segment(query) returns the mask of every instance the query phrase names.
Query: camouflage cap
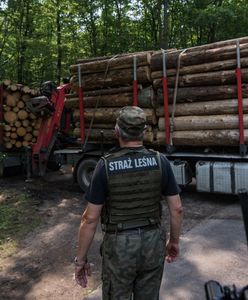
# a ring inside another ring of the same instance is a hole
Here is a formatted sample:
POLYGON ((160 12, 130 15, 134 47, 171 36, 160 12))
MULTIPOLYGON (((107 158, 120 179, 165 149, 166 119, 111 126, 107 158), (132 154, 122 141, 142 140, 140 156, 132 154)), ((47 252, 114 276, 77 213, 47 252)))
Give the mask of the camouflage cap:
POLYGON ((117 119, 117 125, 123 130, 127 133, 134 136, 138 135, 144 131, 146 124, 146 116, 144 112, 141 108, 134 106, 126 106, 120 110, 119 115, 117 119))

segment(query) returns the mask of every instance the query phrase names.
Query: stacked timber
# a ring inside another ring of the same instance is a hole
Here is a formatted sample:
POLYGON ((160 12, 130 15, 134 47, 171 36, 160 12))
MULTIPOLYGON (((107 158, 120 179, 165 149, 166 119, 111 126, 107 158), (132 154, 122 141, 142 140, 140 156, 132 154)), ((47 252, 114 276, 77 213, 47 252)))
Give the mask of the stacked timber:
POLYGON ((154 107, 155 99, 154 91, 151 82, 150 68, 151 52, 141 52, 139 53, 124 54, 111 57, 100 57, 92 59, 84 59, 78 60, 77 64, 70 66, 71 78, 71 82, 73 93, 66 95, 65 107, 72 110, 76 127, 73 132, 76 137, 80 137, 80 116, 78 90, 80 77, 82 87, 84 91, 84 118, 86 126, 86 131, 89 141, 96 142, 100 139, 103 133, 104 142, 112 142, 115 140, 114 129, 115 122, 121 107, 133 104, 133 89, 132 85, 134 76, 134 66, 136 66, 138 89, 139 106, 145 109, 149 126, 145 137, 145 141, 152 143, 154 138, 153 133, 152 126, 157 124, 154 107))
POLYGON ((1 97, 2 101, 3 119, 3 144, 6 149, 14 149, 19 148, 26 147, 33 143, 35 143, 37 138, 41 120, 27 110, 26 105, 29 100, 33 97, 37 96, 38 94, 37 90, 31 89, 27 86, 24 86, 20 84, 14 84, 9 80, 4 80, 2 83, 2 93, 1 97))
MULTIPOLYGON (((170 123, 172 143, 175 145, 198 146, 234 146, 239 144, 239 121, 236 78, 236 68, 237 64, 236 51, 236 40, 229 40, 231 41, 220 42, 187 49, 184 52, 179 50, 166 53, 166 59, 170 123)), ((163 100, 162 78, 163 72, 163 55, 162 51, 154 52, 151 59, 151 76, 153 81, 153 85, 157 98, 158 107, 155 112, 158 118, 158 129, 154 143, 160 144, 166 144, 166 139, 163 100)), ((245 142, 248 143, 248 37, 239 39, 242 76, 242 91, 243 97, 244 129, 245 142)))

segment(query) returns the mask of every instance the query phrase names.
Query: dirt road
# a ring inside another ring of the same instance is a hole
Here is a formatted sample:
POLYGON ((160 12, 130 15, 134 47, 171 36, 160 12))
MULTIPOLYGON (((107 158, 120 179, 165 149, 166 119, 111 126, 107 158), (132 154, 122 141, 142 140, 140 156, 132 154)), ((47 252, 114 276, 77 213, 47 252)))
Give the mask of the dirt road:
MULTIPOLYGON (((99 247, 101 242, 102 234, 99 228, 90 252, 89 259, 93 265, 92 269, 93 273, 89 281, 88 288, 84 290, 77 286, 73 279, 73 266, 72 262, 75 254, 77 234, 81 214, 85 204, 82 193, 77 186, 72 180, 71 176, 65 175, 59 175, 56 173, 49 176, 44 180, 38 179, 30 183, 26 183, 21 179, 14 178, 0 179, 0 189, 8 190, 9 195, 14 195, 19 191, 25 190, 36 204, 36 210, 42 220, 42 224, 37 228, 31 232, 23 239, 18 241, 18 251, 9 257, 0 252, 0 264, 1 268, 0 281, 0 299, 10 299, 14 300, 21 299, 33 300, 54 299, 64 300, 73 299, 83 299, 100 285, 101 261, 99 253, 99 247)), ((198 224, 209 218, 225 206, 237 205, 237 198, 228 196, 220 196, 205 194, 197 194, 194 190, 190 188, 182 193, 182 197, 185 210, 185 214, 183 230, 183 235, 198 224)), ((242 218, 238 214, 235 218, 242 218)), ((220 218, 225 217, 220 214, 220 218)))

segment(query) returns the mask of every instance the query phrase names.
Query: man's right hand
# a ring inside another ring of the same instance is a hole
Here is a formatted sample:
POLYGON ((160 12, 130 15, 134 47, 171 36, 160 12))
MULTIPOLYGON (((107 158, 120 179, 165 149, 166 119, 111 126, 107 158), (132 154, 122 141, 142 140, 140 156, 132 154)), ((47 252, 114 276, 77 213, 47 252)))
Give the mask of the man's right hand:
POLYGON ((88 262, 85 262, 85 264, 81 266, 75 266, 75 279, 78 284, 84 288, 87 287, 87 276, 91 276, 91 272, 90 265, 88 262))

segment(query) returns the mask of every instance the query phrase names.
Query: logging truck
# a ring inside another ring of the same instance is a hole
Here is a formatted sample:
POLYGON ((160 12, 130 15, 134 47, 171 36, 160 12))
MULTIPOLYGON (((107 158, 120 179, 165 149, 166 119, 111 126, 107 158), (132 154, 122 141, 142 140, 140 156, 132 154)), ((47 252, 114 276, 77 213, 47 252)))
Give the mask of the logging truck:
POLYGON ((145 146, 165 153, 170 161, 177 181, 181 186, 187 186, 194 178, 197 191, 230 194, 238 194, 240 189, 248 189, 248 156, 247 152, 248 132, 248 37, 221 42, 182 50, 150 51, 79 60, 70 67, 71 77, 70 83, 54 88, 43 89, 43 94, 33 97, 21 96, 27 111, 27 115, 19 110, 24 110, 17 100, 20 94, 7 93, 11 88, 2 83, 0 109, 0 140, 5 156, 0 159, 0 170, 12 165, 24 165, 28 178, 33 174, 44 175, 47 169, 67 165, 72 165, 74 178, 83 190, 87 188, 93 171, 100 157, 117 143, 114 133, 114 126, 120 108, 127 105, 138 105, 145 111, 147 118, 147 130, 144 137, 145 146), (18 152, 18 157, 12 153, 18 152))

